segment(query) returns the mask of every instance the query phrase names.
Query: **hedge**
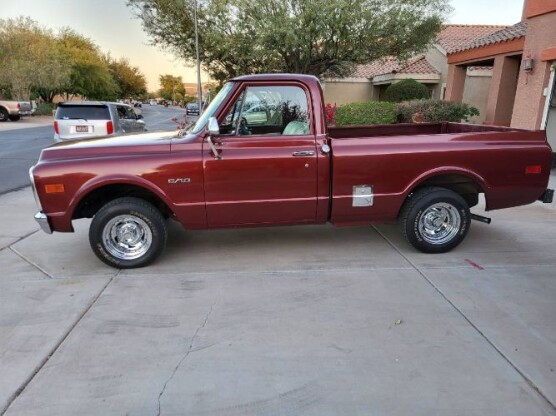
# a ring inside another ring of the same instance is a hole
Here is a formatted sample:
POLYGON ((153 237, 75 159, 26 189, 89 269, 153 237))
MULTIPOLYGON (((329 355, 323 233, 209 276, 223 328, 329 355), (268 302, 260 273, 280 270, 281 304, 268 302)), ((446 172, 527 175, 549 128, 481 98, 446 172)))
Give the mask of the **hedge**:
POLYGON ((338 108, 335 114, 335 118, 336 126, 356 125, 377 124, 392 124, 396 122, 396 105, 392 103, 388 102, 370 101, 372 102, 352 103, 343 105, 338 108))
POLYGON ((424 122, 454 122, 469 121, 469 117, 478 116, 480 113, 478 109, 469 105, 464 103, 460 103, 428 99, 430 100, 418 100, 397 104, 396 113, 397 122, 402 123, 411 123, 417 120, 424 122))
POLYGON ((431 97, 427 87, 413 79, 406 79, 396 83, 392 84, 387 87, 384 97, 386 101, 394 102, 397 103, 417 99, 425 99, 431 97))

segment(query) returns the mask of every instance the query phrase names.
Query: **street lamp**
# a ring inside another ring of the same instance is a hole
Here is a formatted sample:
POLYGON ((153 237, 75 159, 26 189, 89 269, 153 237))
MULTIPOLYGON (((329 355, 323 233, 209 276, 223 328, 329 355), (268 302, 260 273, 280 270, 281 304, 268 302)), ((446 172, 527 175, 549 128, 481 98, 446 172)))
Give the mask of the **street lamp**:
POLYGON ((194 13, 195 35, 196 56, 197 74, 197 93, 198 97, 199 115, 202 110, 202 95, 201 78, 200 67, 199 48, 198 31, 197 8, 197 0, 194 0, 194 13))

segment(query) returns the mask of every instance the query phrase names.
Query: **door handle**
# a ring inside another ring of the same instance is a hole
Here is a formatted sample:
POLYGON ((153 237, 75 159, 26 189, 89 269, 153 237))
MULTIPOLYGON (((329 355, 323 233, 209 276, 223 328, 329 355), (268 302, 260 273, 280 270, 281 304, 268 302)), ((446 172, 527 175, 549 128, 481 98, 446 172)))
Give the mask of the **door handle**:
POLYGON ((292 154, 292 156, 297 157, 315 156, 315 152, 313 151, 294 151, 292 154))

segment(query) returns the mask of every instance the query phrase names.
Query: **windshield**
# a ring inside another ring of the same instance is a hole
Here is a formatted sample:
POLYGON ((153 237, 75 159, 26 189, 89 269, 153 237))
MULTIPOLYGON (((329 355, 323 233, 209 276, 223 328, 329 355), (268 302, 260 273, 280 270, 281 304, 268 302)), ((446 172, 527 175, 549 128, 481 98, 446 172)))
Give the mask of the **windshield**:
POLYGON ((206 125, 209 118, 213 116, 216 110, 225 99, 232 88, 233 84, 231 83, 226 83, 197 121, 190 132, 195 134, 200 132, 206 125))

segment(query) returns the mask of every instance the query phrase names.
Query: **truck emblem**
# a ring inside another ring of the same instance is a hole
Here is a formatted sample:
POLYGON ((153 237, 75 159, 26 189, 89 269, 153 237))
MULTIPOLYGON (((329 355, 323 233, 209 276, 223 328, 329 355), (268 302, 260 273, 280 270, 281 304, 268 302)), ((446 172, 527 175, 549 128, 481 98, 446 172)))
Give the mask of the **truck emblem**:
POLYGON ((191 181, 191 179, 189 178, 170 178, 169 180, 168 178, 168 183, 173 184, 186 183, 190 183, 191 181))

